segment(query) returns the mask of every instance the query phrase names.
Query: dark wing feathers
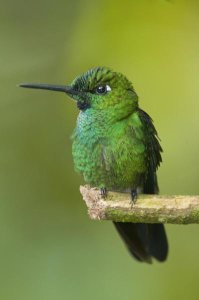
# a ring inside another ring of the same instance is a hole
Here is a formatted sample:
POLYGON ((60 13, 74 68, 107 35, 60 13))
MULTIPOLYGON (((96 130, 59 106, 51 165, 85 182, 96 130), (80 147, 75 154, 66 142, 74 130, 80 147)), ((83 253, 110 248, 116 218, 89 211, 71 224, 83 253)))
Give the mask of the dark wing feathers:
MULTIPOLYGON (((159 261, 165 261, 167 257, 168 250, 168 246, 167 239, 163 224, 143 224, 123 223, 119 222, 114 224, 120 234, 131 254, 139 261, 144 261, 150 263, 153 256, 159 261)), ((150 117, 147 113, 140 109, 138 112, 142 123, 144 131, 146 152, 147 158, 147 171, 144 178, 143 191, 146 194, 153 194, 158 193, 158 185, 157 180, 156 171, 159 165, 162 160, 161 155, 162 149, 159 142, 157 132, 150 117)))
POLYGON ((145 112, 143 110, 139 109, 139 115, 143 125, 145 133, 145 142, 147 157, 147 173, 146 171, 144 183, 143 192, 147 194, 151 194, 158 193, 158 185, 157 180, 156 171, 162 160, 161 154, 162 150, 162 149, 160 145, 158 136, 152 120, 149 115, 145 112))

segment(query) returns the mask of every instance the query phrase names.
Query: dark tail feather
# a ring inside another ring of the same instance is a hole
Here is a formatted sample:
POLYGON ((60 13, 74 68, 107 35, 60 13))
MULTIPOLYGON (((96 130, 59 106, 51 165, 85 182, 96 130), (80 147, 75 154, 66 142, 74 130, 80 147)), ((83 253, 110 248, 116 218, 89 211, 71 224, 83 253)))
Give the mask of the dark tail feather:
POLYGON ((154 257, 159 261, 162 262, 166 260, 168 253, 168 243, 166 234, 165 229, 163 224, 145 224, 148 226, 150 243, 150 255, 154 257))
POLYGON ((168 245, 166 235, 163 224, 149 224, 135 223, 131 223, 113 222, 120 235, 124 241, 128 249, 133 256, 138 260, 142 262, 146 262, 151 263, 152 261, 152 257, 156 258, 158 261, 163 262, 167 257, 168 249, 168 245))
POLYGON ((145 245, 144 240, 148 241, 149 240, 145 238, 146 232, 145 228, 144 228, 143 224, 126 223, 120 222, 113 222, 115 226, 121 237, 125 243, 129 251, 137 260, 146 262, 151 263, 151 258, 148 252, 148 245, 145 245))

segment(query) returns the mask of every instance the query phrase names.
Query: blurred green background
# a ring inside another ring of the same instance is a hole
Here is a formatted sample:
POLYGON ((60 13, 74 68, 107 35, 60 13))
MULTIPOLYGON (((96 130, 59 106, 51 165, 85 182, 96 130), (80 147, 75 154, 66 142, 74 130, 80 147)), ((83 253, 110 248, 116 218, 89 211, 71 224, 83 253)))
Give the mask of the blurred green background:
POLYGON ((89 220, 86 209, 79 192, 79 185, 83 183, 82 178, 73 171, 70 136, 74 128, 78 112, 74 103, 64 94, 41 91, 27 90, 16 88, 16 84, 23 82, 69 83, 74 77, 92 67, 100 65, 108 66, 127 75, 131 79, 140 98, 140 106, 152 116, 162 141, 164 162, 159 171, 159 181, 161 193, 172 194, 199 194, 198 174, 199 156, 199 124, 198 120, 199 102, 199 2, 195 0, 146 0, 136 1, 46 0, 6 1, 0 0, 0 74, 1 80, 0 115, 0 223, 1 236, 0 257, 0 299, 7 300, 96 299, 198 299, 199 289, 198 283, 199 269, 198 256, 199 250, 198 225, 180 226, 166 225, 170 244, 170 253, 167 263, 149 265, 137 263, 130 257, 110 222, 96 222, 89 220))

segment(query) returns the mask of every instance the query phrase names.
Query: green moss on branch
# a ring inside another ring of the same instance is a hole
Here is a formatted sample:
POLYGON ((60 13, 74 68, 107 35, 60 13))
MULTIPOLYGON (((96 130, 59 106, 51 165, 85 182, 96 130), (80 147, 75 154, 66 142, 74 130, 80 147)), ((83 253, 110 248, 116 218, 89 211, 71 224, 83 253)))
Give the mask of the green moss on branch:
POLYGON ((99 190, 88 186, 79 187, 83 197, 83 198, 87 205, 89 214, 91 219, 108 220, 121 222, 148 223, 161 223, 186 224, 199 223, 199 196, 177 196, 155 195, 139 195, 137 202, 133 205, 129 193, 123 193, 109 192, 106 198, 104 198, 100 195, 99 190))

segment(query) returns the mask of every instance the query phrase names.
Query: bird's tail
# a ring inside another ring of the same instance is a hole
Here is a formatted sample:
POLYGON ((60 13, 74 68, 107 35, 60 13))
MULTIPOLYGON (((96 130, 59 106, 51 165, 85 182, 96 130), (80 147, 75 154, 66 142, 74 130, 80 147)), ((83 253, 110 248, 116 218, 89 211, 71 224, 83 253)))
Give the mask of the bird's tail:
POLYGON ((138 261, 152 263, 152 257, 156 258, 158 261, 162 262, 166 260, 168 252, 168 244, 166 235, 163 224, 151 224, 135 223, 131 223, 113 222, 117 230, 124 241, 127 247, 130 252, 138 261))

